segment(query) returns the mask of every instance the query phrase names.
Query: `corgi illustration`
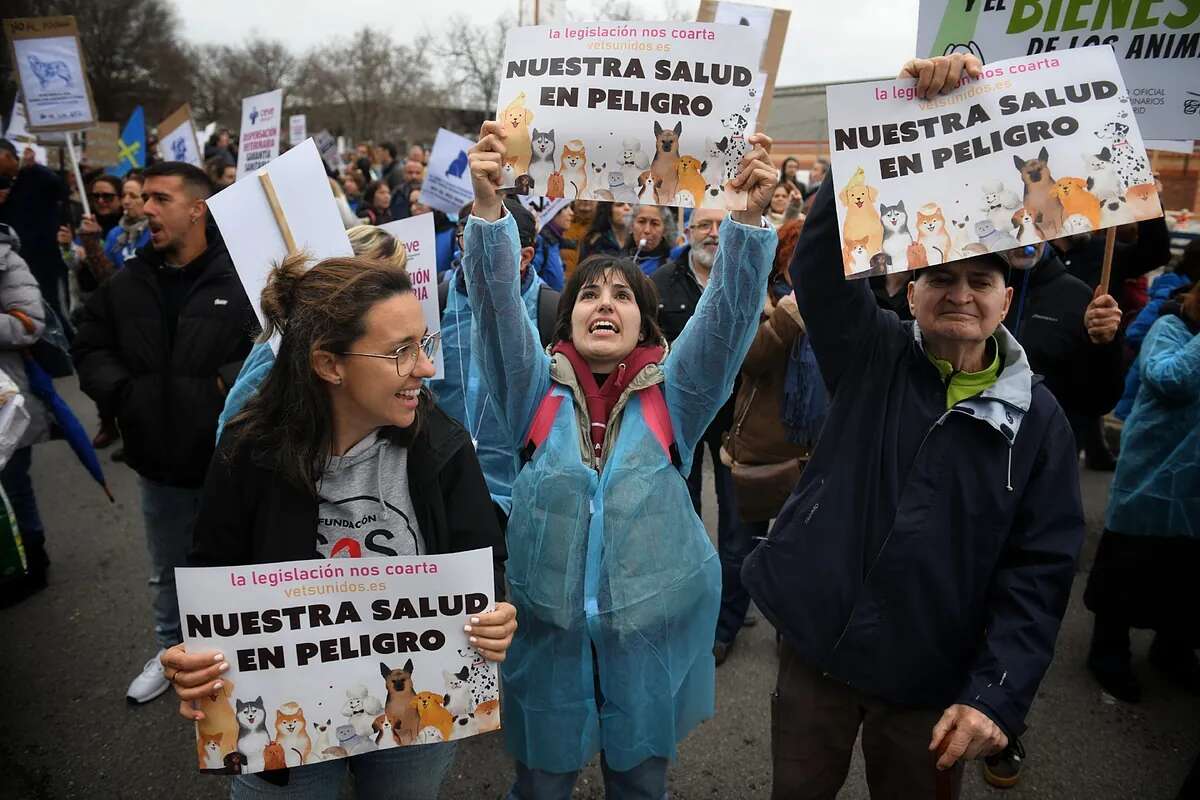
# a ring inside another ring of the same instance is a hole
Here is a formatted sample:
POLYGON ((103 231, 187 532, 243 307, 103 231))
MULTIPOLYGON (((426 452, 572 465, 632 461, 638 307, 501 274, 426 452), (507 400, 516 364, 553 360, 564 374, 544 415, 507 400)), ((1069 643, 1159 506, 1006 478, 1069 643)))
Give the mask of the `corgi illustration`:
POLYGON ((862 239, 847 241, 844 251, 845 269, 847 275, 870 271, 871 267, 871 254, 867 247, 868 239, 862 239))
POLYGON ((224 769, 223 756, 221 750, 221 741, 224 734, 219 732, 211 735, 199 734, 198 743, 198 751, 201 769, 214 770, 220 770, 224 769))
POLYGON ((951 249, 951 243, 949 235, 946 229, 945 220, 940 207, 935 203, 927 203, 918 210, 916 219, 917 235, 916 241, 924 247, 930 265, 942 264, 950 257, 951 249))
POLYGON ((585 199, 588 182, 588 176, 586 166, 586 150, 583 142, 577 138, 565 144, 561 154, 559 170, 563 177, 566 196, 572 199, 585 199))

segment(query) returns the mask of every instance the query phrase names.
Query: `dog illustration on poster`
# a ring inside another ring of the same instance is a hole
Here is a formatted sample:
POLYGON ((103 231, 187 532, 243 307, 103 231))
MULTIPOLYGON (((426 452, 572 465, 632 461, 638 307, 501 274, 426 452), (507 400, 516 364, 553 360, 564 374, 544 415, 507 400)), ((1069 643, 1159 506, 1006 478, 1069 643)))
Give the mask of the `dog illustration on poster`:
POLYGON ((44 61, 40 60, 36 54, 30 54, 26 59, 38 80, 41 89, 46 89, 54 79, 62 80, 65 88, 73 87, 73 82, 68 64, 64 60, 44 61))
POLYGON ((532 145, 530 127, 534 116, 532 112, 525 107, 526 93, 522 92, 506 106, 500 120, 504 128, 506 155, 514 160, 515 175, 527 174, 532 156, 532 145))

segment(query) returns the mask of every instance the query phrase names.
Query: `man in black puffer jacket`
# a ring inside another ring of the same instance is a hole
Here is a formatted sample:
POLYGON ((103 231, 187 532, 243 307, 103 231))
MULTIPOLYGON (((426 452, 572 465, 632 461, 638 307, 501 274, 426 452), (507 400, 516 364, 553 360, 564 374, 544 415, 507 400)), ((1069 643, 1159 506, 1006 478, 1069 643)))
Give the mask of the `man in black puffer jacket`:
MULTIPOLYGON (((142 507, 151 562, 150 584, 155 587, 154 620, 159 647, 165 649, 182 641, 173 569, 186 565, 195 517, 207 468, 214 450, 217 419, 223 407, 225 387, 231 384, 249 350, 257 328, 254 314, 217 229, 209 223, 206 201, 212 188, 202 170, 181 162, 166 162, 146 169, 143 192, 151 242, 90 297, 72 351, 82 387, 104 413, 116 416, 124 439, 126 461, 138 473, 142 507)), ((155 655, 129 687, 127 700, 147 703, 170 686, 155 655)))

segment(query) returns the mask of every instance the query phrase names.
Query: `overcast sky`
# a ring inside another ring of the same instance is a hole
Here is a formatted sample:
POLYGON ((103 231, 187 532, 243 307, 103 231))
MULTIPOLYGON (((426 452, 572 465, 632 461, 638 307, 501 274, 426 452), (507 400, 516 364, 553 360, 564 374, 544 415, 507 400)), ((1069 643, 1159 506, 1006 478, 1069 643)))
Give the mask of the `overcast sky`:
MULTIPOLYGON (((444 20, 461 13, 478 23, 497 19, 506 10, 516 14, 517 0, 505 0, 500 3, 475 0, 437 0, 432 4, 376 0, 265 0, 250 2, 244 0, 170 0, 178 12, 184 37, 196 43, 233 43, 253 34, 282 39, 299 52, 335 36, 347 36, 364 25, 387 32, 400 41, 409 41, 423 31, 440 31, 444 20), (419 7, 425 9, 435 6, 441 17, 420 22, 410 10, 419 7)), ((900 65, 914 54, 918 0, 752 0, 757 4, 791 9, 792 15, 776 85, 787 85, 863 79, 894 76, 900 65)), ((596 6, 588 0, 564 0, 576 17, 587 13, 596 6)), ((634 4, 648 11, 665 7, 661 0, 635 0, 634 4)), ((679 9, 697 8, 698 0, 675 0, 679 9)))

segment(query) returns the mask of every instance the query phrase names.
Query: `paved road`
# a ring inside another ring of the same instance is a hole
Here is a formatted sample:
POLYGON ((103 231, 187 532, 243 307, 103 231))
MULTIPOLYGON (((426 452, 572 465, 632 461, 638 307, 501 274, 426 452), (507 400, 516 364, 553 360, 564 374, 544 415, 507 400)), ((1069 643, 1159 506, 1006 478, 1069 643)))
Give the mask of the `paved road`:
MULTIPOLYGON (((117 505, 109 505, 60 442, 37 448, 34 470, 53 560, 50 589, 0 614, 0 798, 214 798, 227 796, 226 778, 196 774, 191 729, 176 716, 167 696, 144 707, 129 708, 122 697, 128 681, 153 651, 144 547, 134 475, 122 465, 106 464, 117 505)), ((1025 781, 1007 794, 991 789, 970 769, 964 794, 968 798, 1173 798, 1200 744, 1200 698, 1184 695, 1163 682, 1145 663, 1148 636, 1135 637, 1136 667, 1145 680, 1146 698, 1139 706, 1108 703, 1082 667, 1092 622, 1081 601, 1083 582, 1094 553, 1107 491, 1107 476, 1086 472, 1082 480, 1091 533, 1054 663, 1032 712, 1026 744, 1031 756, 1025 781)), ((746 631, 718 676, 717 715, 685 741, 672 774, 672 794, 677 799, 767 797, 770 784, 768 699, 776 666, 772 631, 764 623, 746 631)), ((498 735, 464 742, 443 798, 495 798, 502 794, 512 775, 498 735)), ((866 798, 861 759, 857 754, 843 798, 866 798)), ((584 772, 576 796, 583 798, 603 797, 595 765, 584 772)), ((80 412, 91 408, 70 380, 61 382, 64 395, 80 412)), ((711 531, 714 525, 710 492, 705 515, 711 531)))

